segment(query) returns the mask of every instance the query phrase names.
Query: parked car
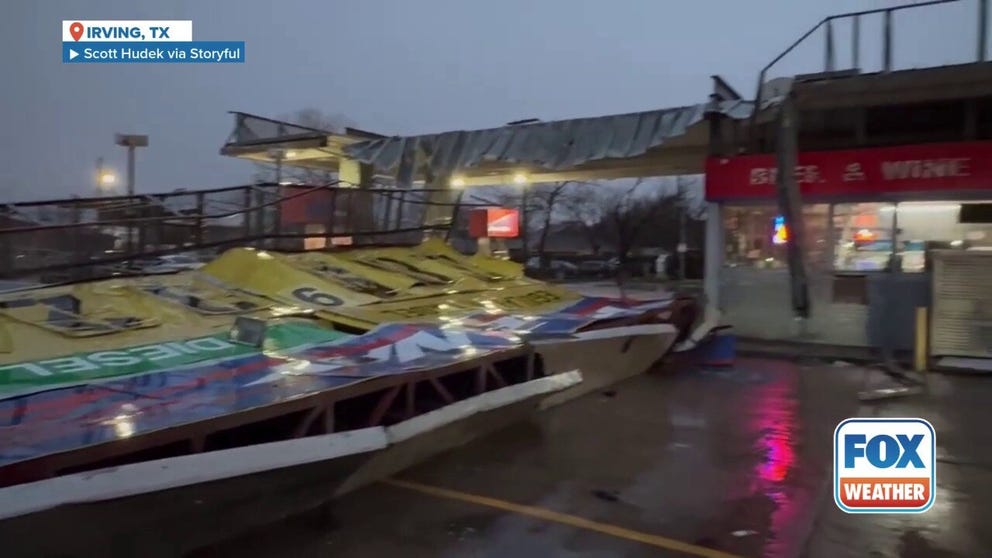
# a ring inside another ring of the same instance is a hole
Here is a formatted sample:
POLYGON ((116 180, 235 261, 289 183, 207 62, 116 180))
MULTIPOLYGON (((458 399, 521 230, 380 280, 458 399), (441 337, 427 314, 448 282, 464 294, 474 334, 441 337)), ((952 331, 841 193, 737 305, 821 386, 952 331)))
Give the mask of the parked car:
POLYGON ((578 263, 578 269, 582 275, 603 276, 610 273, 610 267, 609 262, 601 260, 588 260, 578 263))

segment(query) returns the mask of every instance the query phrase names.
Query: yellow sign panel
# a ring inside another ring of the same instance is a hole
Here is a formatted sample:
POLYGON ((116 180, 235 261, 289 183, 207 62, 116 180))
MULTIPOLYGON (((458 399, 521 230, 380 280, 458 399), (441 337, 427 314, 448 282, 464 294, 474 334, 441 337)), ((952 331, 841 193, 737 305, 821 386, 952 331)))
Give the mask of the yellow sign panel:
POLYGON ((68 287, 39 289, 3 297, 0 301, 0 313, 12 320, 70 337, 88 337, 159 325, 160 321, 153 306, 139 294, 120 284, 90 283, 68 287))
POLYGON ((471 256, 466 256, 460 253, 439 239, 431 239, 414 248, 413 252, 424 257, 435 259, 443 263, 451 264, 459 268, 469 268, 498 281, 507 281, 511 280, 523 283, 537 284, 537 282, 524 277, 523 266, 511 261, 498 259, 478 254, 471 256))
POLYGON ((307 309, 320 318, 339 325, 368 330, 381 323, 413 321, 449 321, 479 311, 538 312, 553 310, 579 298, 576 293, 526 278, 517 264, 480 256, 465 257, 438 240, 413 248, 360 249, 339 253, 278 254, 247 248, 231 249, 198 271, 133 279, 104 280, 70 287, 41 288, 0 297, 0 364, 206 335, 228 330, 235 316, 277 317, 307 309))
POLYGON ((345 253, 342 257, 382 271, 389 272, 405 276, 414 281, 417 286, 427 286, 439 289, 450 289, 458 286, 464 288, 467 280, 471 283, 470 287, 479 288, 485 283, 473 281, 463 273, 456 273, 421 258, 417 258, 409 249, 395 248, 385 248, 381 249, 357 250, 345 253))
POLYGON ((415 287, 418 283, 408 276, 384 271, 326 253, 312 252, 292 256, 288 258, 294 265, 310 273, 317 275, 346 289, 383 299, 393 298, 415 287))
POLYGON ((134 288, 128 281, 116 279, 69 286, 33 289, 0 297, 0 337, 4 338, 0 352, 0 364, 57 357, 61 355, 90 351, 111 350, 118 347, 167 341, 210 334, 230 328, 231 318, 210 320, 134 288))
POLYGON ((246 248, 236 248, 228 251, 199 270, 227 284, 288 304, 299 305, 316 310, 326 310, 344 305, 355 306, 377 302, 381 299, 361 292, 348 289, 293 266, 282 255, 246 248))
POLYGON ((469 314, 482 311, 513 311, 536 312, 553 310, 579 298, 576 294, 569 291, 548 286, 526 286, 495 290, 484 293, 464 293, 426 297, 370 305, 359 307, 343 307, 334 309, 333 313, 376 324, 394 322, 434 320, 448 321, 469 314))
POLYGON ((335 254, 317 253, 282 255, 248 249, 230 250, 202 270, 227 283, 279 301, 299 304, 315 310, 325 319, 350 326, 366 328, 383 323, 402 321, 447 320, 478 311, 547 311, 577 299, 578 295, 570 291, 533 281, 515 273, 515 264, 500 266, 500 262, 486 258, 468 258, 441 244, 426 243, 420 247, 359 249, 335 254))
POLYGON ((403 275, 416 282, 419 288, 413 290, 422 292, 432 290, 436 293, 459 291, 476 291, 512 285, 529 285, 538 284, 515 272, 512 266, 500 266, 498 261, 490 258, 468 258, 438 244, 426 243, 420 247, 410 248, 387 248, 353 251, 346 253, 342 257, 385 272, 403 275))
POLYGON ((164 302, 176 305, 204 316, 213 316, 255 314, 262 314, 275 304, 272 300, 215 284, 204 279, 202 275, 195 273, 186 273, 177 275, 153 276, 139 280, 135 287, 138 291, 156 298, 164 302))

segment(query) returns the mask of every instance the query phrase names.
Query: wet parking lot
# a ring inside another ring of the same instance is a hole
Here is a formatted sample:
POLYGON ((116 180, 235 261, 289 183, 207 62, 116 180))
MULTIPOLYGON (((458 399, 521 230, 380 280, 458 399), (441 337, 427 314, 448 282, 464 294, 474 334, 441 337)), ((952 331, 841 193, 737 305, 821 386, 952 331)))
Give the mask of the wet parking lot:
POLYGON ((395 478, 339 499, 321 524, 312 516, 297 518, 201 552, 201 556, 277 557, 461 557, 764 556, 945 558, 992 555, 992 427, 992 378, 930 375, 928 394, 868 404, 859 403, 857 392, 882 378, 859 367, 753 358, 739 360, 731 370, 707 371, 681 366, 660 370, 535 416, 530 420, 443 455, 395 478), (922 417, 932 421, 937 433, 937 502, 929 512, 919 515, 849 516, 836 508, 831 493, 832 434, 839 420, 853 416, 922 417))

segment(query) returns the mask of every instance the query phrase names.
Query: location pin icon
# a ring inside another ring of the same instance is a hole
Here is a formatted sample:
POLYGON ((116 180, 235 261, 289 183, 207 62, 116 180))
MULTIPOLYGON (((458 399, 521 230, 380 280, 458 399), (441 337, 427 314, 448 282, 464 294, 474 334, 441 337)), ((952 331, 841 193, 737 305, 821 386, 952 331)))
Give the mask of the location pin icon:
POLYGON ((81 37, 83 33, 84 27, 80 22, 73 22, 70 26, 69 30, 71 35, 75 41, 78 41, 81 37))

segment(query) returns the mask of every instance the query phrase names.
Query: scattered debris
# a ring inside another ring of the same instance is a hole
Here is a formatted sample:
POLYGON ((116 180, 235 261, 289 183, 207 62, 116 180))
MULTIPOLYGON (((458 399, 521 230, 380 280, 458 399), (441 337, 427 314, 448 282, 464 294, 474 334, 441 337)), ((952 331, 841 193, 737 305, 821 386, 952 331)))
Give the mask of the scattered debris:
POLYGON ((595 489, 591 491, 592 495, 602 500, 612 502, 617 502, 620 500, 619 496, 619 492, 614 490, 609 490, 595 489))
POLYGON ((735 537, 742 537, 754 535, 758 534, 758 532, 753 530, 737 530, 730 533, 735 537))
POLYGON ((832 364, 832 366, 837 367, 848 367, 855 366, 851 363, 846 361, 840 360, 835 360, 832 364))

